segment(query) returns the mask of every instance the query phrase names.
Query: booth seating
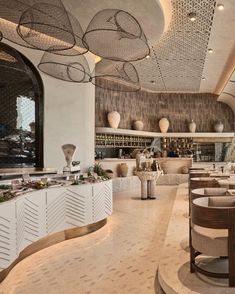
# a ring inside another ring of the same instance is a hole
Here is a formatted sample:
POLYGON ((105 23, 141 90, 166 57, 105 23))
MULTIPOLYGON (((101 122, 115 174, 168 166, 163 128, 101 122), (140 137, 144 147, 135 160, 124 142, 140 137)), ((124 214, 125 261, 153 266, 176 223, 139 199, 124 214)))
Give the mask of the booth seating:
POLYGON ((203 197, 192 200, 191 211, 190 234, 190 270, 193 274, 196 271, 205 275, 216 278, 229 278, 229 287, 235 287, 235 196, 212 197, 203 197), (211 257, 228 257, 229 269, 227 273, 217 273, 208 271, 200 267, 200 263, 196 263, 196 257, 202 254, 211 257))

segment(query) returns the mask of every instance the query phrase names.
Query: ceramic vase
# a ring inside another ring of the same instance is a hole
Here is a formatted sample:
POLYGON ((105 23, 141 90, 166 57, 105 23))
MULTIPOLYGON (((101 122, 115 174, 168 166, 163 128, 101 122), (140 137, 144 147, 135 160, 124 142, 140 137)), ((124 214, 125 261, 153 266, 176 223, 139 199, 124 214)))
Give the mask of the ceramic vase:
POLYGON ((196 129, 196 124, 192 119, 191 122, 189 124, 189 130, 191 133, 195 133, 196 129))
POLYGON ((189 168, 187 166, 183 166, 181 169, 182 174, 188 174, 189 172, 189 168))
POLYGON ((119 176, 122 177, 127 177, 128 171, 128 165, 125 163, 121 163, 119 166, 119 176))
POLYGON ((109 178, 113 178, 114 176, 114 174, 112 170, 108 169, 104 171, 106 172, 106 173, 109 178))
POLYGON ((167 150, 163 150, 162 153, 162 157, 165 157, 163 158, 167 157, 167 150))
POLYGON ((133 129, 135 130, 139 130, 139 131, 143 130, 143 126, 144 126, 143 122, 139 120, 137 120, 133 122, 133 129))
POLYGON ((219 121, 215 123, 214 128, 215 132, 220 133, 224 132, 223 131, 223 127, 224 129, 223 123, 220 121, 219 121))
POLYGON ((168 130, 169 126, 169 122, 167 118, 162 118, 159 122, 159 126, 160 130, 162 133, 166 133, 168 130))
POLYGON ((111 128, 117 129, 120 122, 120 114, 116 111, 111 111, 113 112, 109 112, 108 115, 108 121, 111 128))

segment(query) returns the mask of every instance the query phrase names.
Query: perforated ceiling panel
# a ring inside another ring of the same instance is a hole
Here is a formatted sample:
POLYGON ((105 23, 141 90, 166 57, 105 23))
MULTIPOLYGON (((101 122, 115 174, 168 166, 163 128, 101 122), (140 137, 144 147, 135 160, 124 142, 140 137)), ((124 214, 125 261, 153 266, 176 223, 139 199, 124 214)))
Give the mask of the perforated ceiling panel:
POLYGON ((142 87, 148 90, 160 92, 198 92, 199 90, 207 49, 213 18, 216 2, 216 0, 171 0, 172 6, 172 19, 169 28, 157 42, 151 46, 151 51, 150 58, 142 60, 134 64, 139 74, 142 87), (196 13, 196 19, 193 23, 188 16, 191 11, 196 13))

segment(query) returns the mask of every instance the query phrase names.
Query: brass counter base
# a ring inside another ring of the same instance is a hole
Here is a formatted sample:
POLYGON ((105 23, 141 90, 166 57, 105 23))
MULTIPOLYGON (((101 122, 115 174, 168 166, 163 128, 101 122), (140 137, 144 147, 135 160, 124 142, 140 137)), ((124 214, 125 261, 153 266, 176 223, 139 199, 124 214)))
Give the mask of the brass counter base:
POLYGON ((16 265, 25 258, 41 250, 63 241, 89 234, 99 229, 104 226, 107 222, 107 218, 92 224, 81 227, 77 227, 69 229, 49 235, 38 240, 28 246, 24 249, 22 251, 13 263, 8 267, 0 272, 0 283, 3 281, 14 267, 16 265))

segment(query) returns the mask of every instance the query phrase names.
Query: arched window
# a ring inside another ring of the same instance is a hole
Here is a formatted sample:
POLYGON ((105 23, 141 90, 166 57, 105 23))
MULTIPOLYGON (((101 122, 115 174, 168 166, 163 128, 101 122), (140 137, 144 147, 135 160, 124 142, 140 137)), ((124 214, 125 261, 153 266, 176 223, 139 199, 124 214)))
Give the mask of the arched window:
POLYGON ((43 167, 43 85, 42 80, 36 68, 28 59, 13 48, 3 43, 0 43, 0 168, 23 167, 43 167))

